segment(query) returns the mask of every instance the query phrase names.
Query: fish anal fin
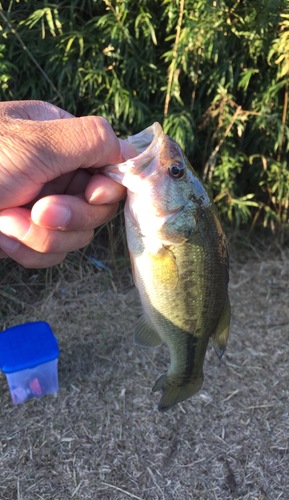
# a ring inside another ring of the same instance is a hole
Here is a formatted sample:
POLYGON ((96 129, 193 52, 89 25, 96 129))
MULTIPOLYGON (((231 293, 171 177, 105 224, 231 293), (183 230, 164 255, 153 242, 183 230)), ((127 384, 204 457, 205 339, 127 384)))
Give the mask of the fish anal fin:
POLYGON ((161 344, 162 340, 155 329, 145 317, 143 314, 139 320, 136 327, 135 336, 135 343, 140 346, 145 347, 155 347, 161 344))
POLYGON ((212 337, 212 340, 214 344, 215 351, 220 360, 225 351, 229 335, 230 315, 230 303, 228 297, 221 315, 215 332, 212 337))
POLYGON ((177 376, 167 374, 163 374, 156 382, 152 390, 154 392, 161 390, 163 393, 159 403, 158 410, 164 412, 168 410, 178 403, 187 399, 199 391, 202 385, 203 381, 203 376, 201 375, 189 380, 182 383, 177 376))

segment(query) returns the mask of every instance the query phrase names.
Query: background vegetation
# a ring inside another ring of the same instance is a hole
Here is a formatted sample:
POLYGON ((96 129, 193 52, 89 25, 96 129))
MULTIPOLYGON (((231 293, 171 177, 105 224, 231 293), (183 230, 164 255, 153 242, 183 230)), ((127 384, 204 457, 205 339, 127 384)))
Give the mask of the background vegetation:
POLYGON ((245 224, 269 226, 274 229, 288 225, 289 211, 289 173, 287 163, 289 144, 288 108, 289 74, 289 11, 288 0, 145 0, 94 0, 50 2, 43 0, 12 0, 0 3, 0 96, 1 100, 14 99, 43 99, 54 103, 77 115, 86 114, 99 114, 105 116, 121 136, 138 132, 156 120, 162 123, 166 132, 179 142, 211 191, 225 220, 238 227, 245 224))
MULTIPOLYGON (((0 331, 12 325, 38 320, 48 321, 59 340, 61 353, 59 367, 60 394, 13 407, 4 375, 0 375, 0 479, 0 500, 60 500, 186 499, 205 500, 262 500, 285 499, 289 488, 289 394, 288 379, 289 351, 288 308, 289 250, 276 244, 277 238, 254 237, 254 245, 238 230, 231 246, 230 297, 232 308, 231 334, 227 352, 219 363, 211 346, 206 357, 204 386, 197 395, 165 415, 156 411, 159 394, 151 395, 151 387, 161 372, 168 368, 168 354, 165 349, 138 349, 133 346, 133 332, 141 307, 128 270, 128 260, 122 256, 123 222, 121 216, 112 224, 98 229, 97 242, 82 252, 72 253, 60 265, 44 270, 24 269, 11 259, 0 260, 0 331), (117 272, 99 272, 103 254, 112 271, 116 254, 117 272)), ((214 196, 225 221, 235 227, 288 227, 288 146, 289 0, 159 0, 91 0, 48 2, 42 0, 0 1, 0 99, 46 99, 78 115, 96 113, 106 116, 121 136, 139 131, 156 120, 182 145, 214 196)))

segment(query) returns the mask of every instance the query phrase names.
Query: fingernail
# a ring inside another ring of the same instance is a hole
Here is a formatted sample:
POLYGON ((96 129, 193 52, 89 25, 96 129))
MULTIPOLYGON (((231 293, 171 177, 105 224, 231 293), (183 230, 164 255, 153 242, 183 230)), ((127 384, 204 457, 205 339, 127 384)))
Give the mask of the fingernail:
POLYGON ((68 208, 62 205, 55 205, 54 207, 55 213, 55 217, 54 221, 55 227, 59 227, 59 228, 67 226, 71 219, 71 210, 68 208))
POLYGON ((20 244, 19 242, 8 237, 3 234, 0 234, 0 247, 2 250, 8 254, 13 253, 19 248, 20 244))
POLYGON ((71 209, 61 204, 55 204, 46 206, 44 202, 44 206, 40 201, 32 208, 32 212, 31 214, 33 222, 39 225, 51 228, 62 228, 66 227, 69 223, 71 219, 71 209))
POLYGON ((10 236, 15 237, 20 240, 24 240, 28 233, 31 227, 31 223, 29 218, 24 217, 21 215, 12 213, 10 214, 0 215, 0 232, 6 235, 6 236, 10 236))

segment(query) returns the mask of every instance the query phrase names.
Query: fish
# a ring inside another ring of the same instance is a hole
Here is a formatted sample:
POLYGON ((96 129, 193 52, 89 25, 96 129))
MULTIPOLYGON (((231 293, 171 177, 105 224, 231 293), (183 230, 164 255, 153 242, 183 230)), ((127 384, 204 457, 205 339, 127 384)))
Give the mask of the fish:
POLYGON ((228 293, 229 270, 227 242, 216 207, 210 198, 200 179, 178 144, 169 136, 165 134, 160 124, 156 122, 137 134, 129 136, 126 140, 136 151, 136 156, 116 165, 107 165, 101 172, 127 188, 127 194, 124 209, 126 235, 134 283, 138 290, 143 312, 136 326, 135 340, 138 345, 151 348, 166 343, 170 356, 170 365, 167 372, 159 377, 152 389, 162 393, 158 408, 162 412, 166 411, 197 393, 203 384, 203 366, 210 338, 220 359, 225 351, 229 335, 230 313, 230 303, 228 293))

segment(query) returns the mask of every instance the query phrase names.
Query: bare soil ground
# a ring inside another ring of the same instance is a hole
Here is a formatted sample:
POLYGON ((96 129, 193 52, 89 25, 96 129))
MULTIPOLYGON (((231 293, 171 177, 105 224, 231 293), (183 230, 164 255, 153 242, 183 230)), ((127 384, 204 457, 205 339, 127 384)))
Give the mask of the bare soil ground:
POLYGON ((156 379, 168 367, 168 354, 164 346, 154 350, 139 349, 133 342, 134 325, 140 310, 137 294, 130 284, 129 272, 125 269, 115 276, 86 264, 69 275, 69 259, 61 273, 29 273, 18 281, 12 268, 6 268, 5 279, 0 280, 2 329, 25 321, 44 320, 49 322, 58 338, 61 350, 59 365, 60 390, 57 397, 49 396, 17 406, 12 405, 5 377, 0 376, 0 500, 58 500, 79 499, 126 500, 132 498, 141 500, 234 499, 289 499, 289 314, 288 310, 289 250, 234 251, 231 265, 230 295, 232 304, 231 334, 226 354, 220 363, 210 345, 205 366, 205 380, 202 390, 194 397, 164 415, 157 411, 158 394, 152 394, 151 389, 156 379), (48 283, 36 294, 39 276, 48 283))

